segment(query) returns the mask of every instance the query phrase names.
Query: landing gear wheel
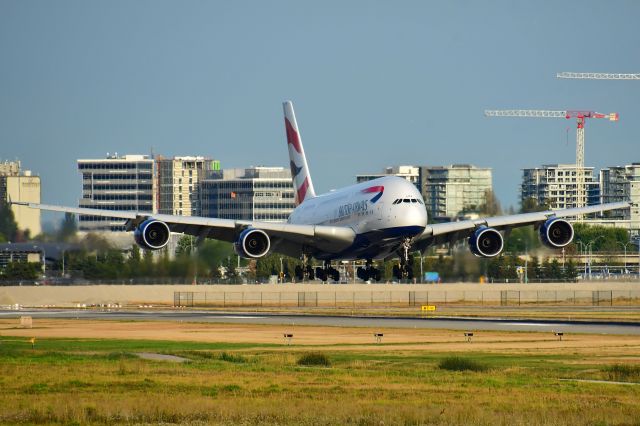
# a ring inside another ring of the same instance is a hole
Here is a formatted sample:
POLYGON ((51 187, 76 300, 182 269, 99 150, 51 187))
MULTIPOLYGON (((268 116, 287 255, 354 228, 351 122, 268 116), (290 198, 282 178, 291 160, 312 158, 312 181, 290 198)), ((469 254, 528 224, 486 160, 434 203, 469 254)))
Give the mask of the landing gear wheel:
POLYGON ((309 280, 313 280, 315 279, 314 268, 309 265, 307 265, 306 268, 306 273, 308 277, 309 280))
POLYGON ((340 281, 340 274, 338 270, 332 267, 328 269, 328 273, 329 275, 333 281, 338 282, 340 281))
POLYGON ((368 269, 362 267, 358 267, 357 270, 357 277, 362 280, 364 281, 368 281, 370 278, 370 274, 368 269))
POLYGON ((393 275, 395 279, 401 280, 403 276, 403 273, 401 269, 400 265, 395 264, 393 267, 393 275))
POLYGON ((372 268, 371 273, 371 277, 376 281, 380 281, 381 279, 381 274, 380 270, 376 268, 372 268))
POLYGON ((304 271, 302 267, 303 266, 297 265, 295 267, 294 273, 297 281, 302 282, 304 279, 304 271))
POLYGON ((317 267, 316 270, 315 274, 318 279, 326 283, 328 275, 324 268, 320 267, 317 267))

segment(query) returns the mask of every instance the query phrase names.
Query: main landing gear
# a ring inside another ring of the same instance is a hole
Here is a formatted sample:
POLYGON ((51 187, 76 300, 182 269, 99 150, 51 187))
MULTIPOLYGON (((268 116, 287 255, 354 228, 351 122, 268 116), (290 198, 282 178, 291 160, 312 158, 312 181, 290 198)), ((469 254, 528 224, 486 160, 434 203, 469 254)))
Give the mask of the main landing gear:
POLYGON ((410 280, 414 279, 413 268, 410 261, 409 250, 411 246, 411 239, 405 239, 402 244, 398 253, 400 256, 400 264, 393 267, 393 276, 399 280, 406 279, 410 280))
POLYGON ((374 280, 379 282, 381 278, 381 273, 379 269, 373 267, 372 259, 367 259, 365 267, 357 267, 357 277, 364 281, 374 280))
POLYGON ((332 267, 330 261, 324 261, 324 267, 317 267, 315 271, 317 278, 324 282, 326 282, 329 278, 335 282, 339 282, 340 278, 340 274, 338 270, 332 267))
POLYGON ((315 279, 314 269, 309 263, 308 257, 305 254, 302 259, 303 263, 303 266, 297 265, 295 268, 295 276, 298 282, 303 282, 305 279, 311 281, 315 279))

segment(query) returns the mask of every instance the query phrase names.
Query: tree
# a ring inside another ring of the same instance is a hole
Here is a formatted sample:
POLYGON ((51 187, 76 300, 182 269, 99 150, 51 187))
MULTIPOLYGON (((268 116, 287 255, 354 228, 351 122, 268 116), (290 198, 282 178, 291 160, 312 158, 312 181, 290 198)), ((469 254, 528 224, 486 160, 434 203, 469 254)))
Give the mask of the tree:
POLYGON ((0 204, 0 232, 1 238, 5 241, 15 241, 18 229, 13 212, 10 205, 3 201, 0 204))
POLYGON ((495 194, 491 189, 486 189, 484 196, 484 203, 479 206, 479 211, 482 215, 489 216, 495 216, 501 214, 501 207, 499 202, 495 194))
POLYGON ((539 203, 535 197, 529 197, 521 201, 521 208, 520 212, 523 213, 535 212, 549 210, 549 205, 546 203, 539 203))
POLYGON ((75 240, 77 229, 76 218, 74 214, 70 213, 65 213, 65 217, 61 222, 60 228, 58 233, 58 237, 59 241, 68 242, 75 240))

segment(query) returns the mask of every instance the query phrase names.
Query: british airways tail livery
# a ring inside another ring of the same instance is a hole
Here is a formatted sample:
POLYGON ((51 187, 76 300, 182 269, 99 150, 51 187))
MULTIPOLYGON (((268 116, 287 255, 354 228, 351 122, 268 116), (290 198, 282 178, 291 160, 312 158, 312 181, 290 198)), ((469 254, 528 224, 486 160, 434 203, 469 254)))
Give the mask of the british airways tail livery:
POLYGON ((394 276, 399 279, 413 279, 413 273, 410 258, 411 251, 424 251, 431 245, 467 240, 471 252, 478 257, 493 257, 500 254, 504 246, 503 234, 514 228, 529 225, 537 226, 542 243, 549 248, 562 248, 573 241, 573 227, 567 219, 579 215, 630 207, 628 202, 604 204, 577 208, 529 213, 437 224, 427 224, 427 211, 420 193, 412 183, 395 176, 383 177, 343 188, 326 194, 316 196, 292 103, 288 101, 284 103, 285 127, 292 177, 296 196, 296 206, 286 223, 276 223, 213 218, 176 216, 144 212, 112 211, 17 202, 12 203, 39 209, 89 215, 120 218, 126 221, 127 229, 133 231, 136 243, 145 249, 156 250, 166 246, 171 232, 232 242, 239 256, 256 259, 275 252, 303 259, 303 266, 295 268, 298 280, 314 279, 339 281, 339 271, 332 266, 332 261, 347 260, 364 260, 365 264, 356 271, 361 280, 380 280, 381 273, 373 264, 373 260, 398 258, 399 262, 394 267, 394 276), (323 266, 311 268, 311 258, 323 261, 323 266))
POLYGON ((285 126, 292 178, 295 192, 295 196, 296 206, 308 199, 316 197, 301 139, 292 103, 288 101, 283 104, 285 119, 285 126))

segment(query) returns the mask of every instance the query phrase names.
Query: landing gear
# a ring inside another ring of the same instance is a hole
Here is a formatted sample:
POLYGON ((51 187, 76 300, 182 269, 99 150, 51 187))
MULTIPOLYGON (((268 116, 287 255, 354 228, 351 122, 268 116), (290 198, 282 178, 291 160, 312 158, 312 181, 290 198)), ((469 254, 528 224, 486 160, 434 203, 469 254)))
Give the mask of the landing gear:
POLYGON ((357 267, 357 277, 364 281, 374 280, 378 282, 381 278, 381 273, 379 269, 373 267, 373 263, 371 259, 367 259, 365 267, 357 267))
POLYGON ((316 277, 322 281, 325 282, 330 278, 332 281, 339 282, 340 278, 340 274, 338 270, 332 267, 330 261, 325 261, 323 267, 317 267, 315 271, 316 277))
POLYGON ((302 266, 298 264, 295 268, 295 276, 298 281, 302 282, 306 279, 310 281, 315 279, 314 269, 309 263, 309 258, 305 255, 303 255, 303 262, 302 266))
POLYGON ((411 239, 405 239, 402 244, 399 251, 400 259, 400 264, 393 267, 393 275, 396 279, 400 280, 405 279, 412 280, 414 277, 413 268, 410 262, 409 252, 411 245, 411 239))

